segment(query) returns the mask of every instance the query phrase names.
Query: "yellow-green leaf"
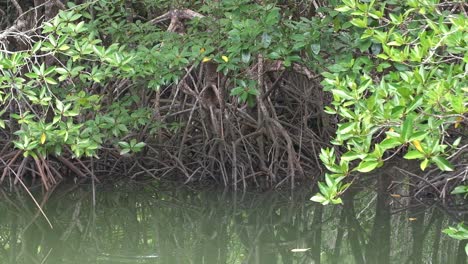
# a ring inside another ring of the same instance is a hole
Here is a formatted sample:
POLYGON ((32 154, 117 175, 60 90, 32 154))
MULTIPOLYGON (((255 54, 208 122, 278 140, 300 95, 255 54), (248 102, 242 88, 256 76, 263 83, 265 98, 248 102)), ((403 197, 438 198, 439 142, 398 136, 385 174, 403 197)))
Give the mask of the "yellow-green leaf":
POLYGON ((416 149, 420 152, 424 153, 424 151, 421 145, 419 140, 415 140, 413 141, 412 142, 412 143, 416 149))
POLYGON ((47 137, 45 133, 42 133, 40 139, 41 144, 44 144, 46 140, 47 137))

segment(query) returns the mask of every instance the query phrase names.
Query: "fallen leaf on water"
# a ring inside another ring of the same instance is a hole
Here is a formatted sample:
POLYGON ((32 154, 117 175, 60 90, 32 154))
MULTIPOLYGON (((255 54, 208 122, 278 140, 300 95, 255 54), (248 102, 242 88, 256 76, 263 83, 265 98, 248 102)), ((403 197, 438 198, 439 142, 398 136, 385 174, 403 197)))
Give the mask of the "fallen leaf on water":
POLYGON ((409 221, 416 221, 418 219, 416 218, 408 218, 409 221))
POLYGON ((399 194, 390 194, 391 197, 396 198, 401 198, 401 195, 399 194))
POLYGON ((293 252, 305 252, 311 249, 309 248, 301 248, 303 249, 299 248, 294 249, 290 250, 293 252))

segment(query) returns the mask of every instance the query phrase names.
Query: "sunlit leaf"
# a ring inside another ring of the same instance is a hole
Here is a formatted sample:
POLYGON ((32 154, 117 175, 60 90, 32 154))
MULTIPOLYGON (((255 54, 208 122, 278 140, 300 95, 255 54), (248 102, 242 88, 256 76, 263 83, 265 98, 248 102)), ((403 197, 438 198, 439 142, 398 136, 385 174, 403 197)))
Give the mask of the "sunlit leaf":
POLYGON ((369 172, 375 169, 379 164, 379 162, 377 161, 362 161, 357 168, 358 171, 364 173, 369 172))
POLYGON ((425 157, 424 154, 416 150, 411 150, 413 151, 410 151, 404 155, 404 158, 409 160, 416 159, 420 159, 425 157))
POLYGON ((444 171, 453 171, 454 169, 452 164, 450 164, 450 162, 444 158, 440 156, 437 156, 432 158, 432 162, 433 160, 439 168, 440 169, 444 171))

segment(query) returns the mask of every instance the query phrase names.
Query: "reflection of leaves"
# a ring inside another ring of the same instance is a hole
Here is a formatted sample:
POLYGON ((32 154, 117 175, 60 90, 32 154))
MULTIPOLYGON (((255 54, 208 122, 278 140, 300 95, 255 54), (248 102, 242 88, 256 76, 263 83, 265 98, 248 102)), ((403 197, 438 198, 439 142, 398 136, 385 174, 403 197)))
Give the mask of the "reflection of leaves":
POLYGON ((456 226, 458 227, 450 227, 442 231, 446 234, 455 239, 459 240, 463 240, 468 239, 468 227, 466 226, 462 223, 461 223, 456 226))

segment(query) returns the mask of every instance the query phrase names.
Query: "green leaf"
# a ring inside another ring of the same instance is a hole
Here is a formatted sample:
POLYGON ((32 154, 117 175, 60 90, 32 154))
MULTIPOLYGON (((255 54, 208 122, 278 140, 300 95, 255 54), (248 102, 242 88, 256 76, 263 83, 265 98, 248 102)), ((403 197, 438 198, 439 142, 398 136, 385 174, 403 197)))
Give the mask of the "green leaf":
POLYGON ((33 79, 40 77, 39 76, 39 75, 35 73, 29 72, 30 73, 25 73, 25 76, 30 78, 33 79))
POLYGON ((423 100, 423 96, 421 95, 417 97, 416 97, 410 106, 406 109, 406 113, 410 113, 411 112, 415 109, 421 105, 422 105, 423 100))
POLYGON ((324 183, 320 182, 318 182, 318 186, 321 194, 322 193, 324 195, 328 196, 326 197, 330 196, 329 189, 324 183))
POLYGON ((416 159, 421 159, 425 157, 424 154, 416 150, 411 150, 413 151, 409 151, 404 157, 404 158, 409 160, 416 159))
POLYGON ((341 160, 346 161, 352 161, 356 159, 364 159, 367 155, 368 154, 361 153, 357 153, 352 151, 348 151, 348 152, 341 156, 341 160))
POLYGON ((338 129, 337 133, 344 135, 348 134, 350 132, 355 128, 356 124, 355 122, 352 122, 348 123, 340 124, 338 129))
POLYGON ((120 151, 120 155, 122 155, 126 154, 130 152, 130 149, 123 149, 120 151))
POLYGON ((402 144, 398 138, 385 138, 380 144, 379 142, 380 147, 384 150, 391 149, 401 145, 402 144))
POLYGON ((130 148, 130 147, 129 143, 122 141, 117 143, 119 144, 118 145, 123 148, 130 148))
POLYGON ((379 162, 377 161, 362 161, 357 168, 357 171, 362 172, 364 173, 369 172, 375 169, 379 164, 379 162))
POLYGON ((342 90, 336 89, 331 89, 331 92, 335 95, 340 97, 344 99, 350 100, 354 99, 349 93, 342 90))
POLYGON ((454 169, 453 165, 447 160, 444 158, 440 156, 437 156, 432 158, 432 161, 436 163, 436 164, 439 168, 440 169, 444 171, 453 171, 454 169))
POLYGON ((48 83, 54 85, 58 84, 58 82, 54 80, 55 79, 49 77, 45 77, 44 80, 48 83))
POLYGON ((429 159, 425 158, 427 159, 425 159, 420 163, 420 167, 423 172, 427 167, 429 163, 429 159))
POLYGON ((311 49, 314 54, 317 55, 319 54, 321 49, 321 45, 319 44, 311 44, 311 49))
POLYGON ((263 48, 268 48, 270 45, 272 40, 271 35, 267 34, 269 33, 264 32, 262 35, 262 41, 261 41, 263 48))
POLYGON ((349 22, 352 24, 357 27, 362 28, 366 28, 367 26, 367 18, 364 17, 363 19, 358 18, 354 18, 349 22))
POLYGON ((411 136, 413 131, 413 127, 414 117, 412 116, 408 116, 405 120, 402 127, 402 134, 401 132, 402 139, 404 142, 408 142, 411 136))
POLYGON ((342 204, 343 203, 341 198, 339 197, 337 198, 335 198, 331 200, 332 204, 342 204))
POLYGON ((461 194, 468 193, 468 186, 464 185, 465 186, 461 185, 463 186, 458 186, 450 193, 453 194, 461 194))
POLYGON ((419 131, 421 132, 417 132, 411 135, 410 139, 407 141, 411 141, 411 142, 416 140, 418 141, 422 141, 428 134, 428 132, 419 131))
POLYGON ((347 12, 351 10, 353 10, 348 6, 343 6, 335 8, 336 11, 340 12, 344 13, 342 12, 347 12))
POLYGON ((63 75, 68 74, 68 71, 64 68, 59 68, 61 67, 57 68, 56 67, 55 71, 60 74, 63 75))
POLYGON ((138 143, 133 146, 138 149, 138 148, 142 148, 147 145, 145 144, 147 143, 141 142, 138 143))
POLYGON ((310 198, 311 201, 315 202, 322 203, 322 204, 326 202, 328 200, 321 194, 319 193, 310 198))
POLYGON ((269 26, 272 26, 278 23, 280 18, 280 16, 279 9, 272 9, 267 15, 265 20, 265 24, 269 26))
POLYGON ((56 99, 56 104, 57 110, 60 110, 58 111, 63 112, 64 110, 64 106, 62 102, 60 100, 56 99))

